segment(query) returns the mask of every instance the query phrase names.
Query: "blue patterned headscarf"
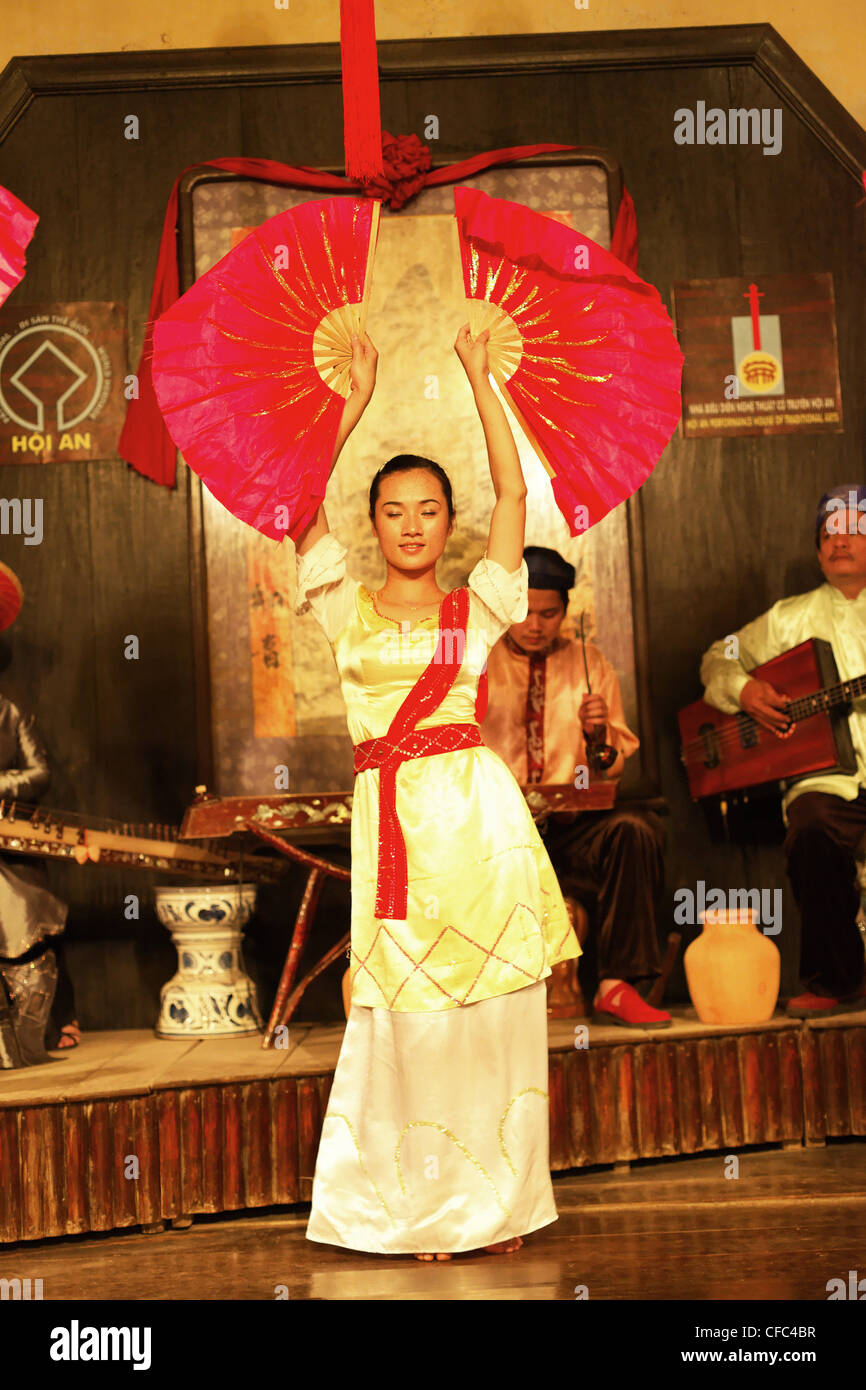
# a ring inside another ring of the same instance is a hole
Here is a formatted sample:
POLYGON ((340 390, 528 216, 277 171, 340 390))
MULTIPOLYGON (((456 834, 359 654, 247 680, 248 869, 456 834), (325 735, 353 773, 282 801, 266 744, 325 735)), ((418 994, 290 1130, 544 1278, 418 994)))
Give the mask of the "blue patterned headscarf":
POLYGON ((859 508, 861 514, 866 516, 866 485, 854 483, 838 485, 826 493, 819 502, 815 528, 815 544, 819 547, 822 527, 827 516, 831 513, 840 509, 829 505, 832 500, 839 499, 846 503, 849 510, 859 508))

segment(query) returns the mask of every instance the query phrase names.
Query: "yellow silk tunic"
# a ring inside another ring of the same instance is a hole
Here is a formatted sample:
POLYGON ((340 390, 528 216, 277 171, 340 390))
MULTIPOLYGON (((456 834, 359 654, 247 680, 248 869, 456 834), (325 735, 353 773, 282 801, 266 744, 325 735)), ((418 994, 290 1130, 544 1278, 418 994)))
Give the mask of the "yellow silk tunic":
MULTIPOLYGON (((523 988, 549 975, 553 963, 582 954, 549 859, 517 782, 497 754, 482 746, 404 761, 396 775, 396 808, 406 846, 408 889, 406 920, 378 919, 374 916, 378 861, 379 770, 369 769, 356 776, 351 827, 352 873, 351 956, 352 1003, 407 1012, 448 1010, 523 988)), ((311 610, 326 634, 337 662, 352 743, 385 736, 396 712, 434 655, 439 634, 437 615, 408 626, 378 615, 368 589, 347 575, 344 546, 329 532, 298 560, 297 613, 311 610)), ((484 556, 469 576, 470 603, 464 658, 452 689, 432 715, 418 722, 421 729, 457 722, 474 723, 477 686, 490 648, 513 622, 524 620, 528 605, 528 575, 525 561, 514 575, 484 556)))

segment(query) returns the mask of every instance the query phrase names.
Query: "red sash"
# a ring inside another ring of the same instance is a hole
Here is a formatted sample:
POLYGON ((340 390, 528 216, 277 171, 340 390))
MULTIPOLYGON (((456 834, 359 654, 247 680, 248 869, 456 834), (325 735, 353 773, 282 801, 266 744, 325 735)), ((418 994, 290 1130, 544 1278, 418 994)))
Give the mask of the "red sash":
MULTIPOLYGON (((480 745, 482 741, 478 724, 454 723, 417 731, 417 722, 433 713, 451 689, 462 664, 464 654, 469 606, 469 590, 464 587, 451 592, 443 602, 440 612, 440 632, 435 654, 398 710, 385 736, 361 742, 354 747, 354 774, 373 768, 380 769, 377 891, 375 917, 402 920, 406 918, 408 890, 406 848, 396 811, 396 775, 398 766, 406 760, 480 745), (443 660, 445 631, 451 635, 449 659, 443 660)), ((487 684, 484 672, 476 701, 476 718, 482 701, 482 686, 487 684)))

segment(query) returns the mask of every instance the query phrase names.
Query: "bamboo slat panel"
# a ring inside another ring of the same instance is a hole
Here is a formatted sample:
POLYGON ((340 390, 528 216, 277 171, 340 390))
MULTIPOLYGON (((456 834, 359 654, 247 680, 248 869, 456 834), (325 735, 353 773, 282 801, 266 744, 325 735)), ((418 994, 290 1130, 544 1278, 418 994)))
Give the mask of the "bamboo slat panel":
MULTIPOLYGON (((661 1038, 562 1050, 551 1052, 551 1170, 559 1171, 571 1168, 801 1139, 804 1133, 804 1112, 798 1039, 812 1031, 791 1020, 790 1027, 710 1037, 661 1038)), ((866 1064, 857 1049, 848 1049, 853 1068, 866 1064)), ((840 1114, 836 1133, 847 1133, 840 1114)), ((860 1028, 862 1046, 866 1049, 866 1028, 860 1028)))
MULTIPOLYGON (((0 1108, 0 1243, 125 1228, 207 1213, 293 1204, 310 1200, 317 1149, 339 1047, 340 1029, 315 1030, 297 1050, 298 1071, 240 1065, 245 1079, 229 1079, 230 1056, 219 1080, 210 1061, 196 1082, 187 1057, 175 1075, 158 1060, 153 1081, 133 1095, 128 1071, 118 1068, 118 1095, 111 1095, 112 1066, 103 1064, 89 1084, 103 1094, 81 1094, 82 1080, 50 1100, 46 1089, 27 1091, 19 1074, 0 1108)), ((611 1030, 585 1050, 557 1041, 549 1052, 550 1164, 552 1171, 773 1143, 823 1144, 828 1137, 866 1136, 866 1020, 861 1016, 806 1023, 776 1018, 769 1026, 736 1033, 681 1025, 676 1036, 611 1030)), ((136 1055, 147 1055, 139 1040, 136 1055)))

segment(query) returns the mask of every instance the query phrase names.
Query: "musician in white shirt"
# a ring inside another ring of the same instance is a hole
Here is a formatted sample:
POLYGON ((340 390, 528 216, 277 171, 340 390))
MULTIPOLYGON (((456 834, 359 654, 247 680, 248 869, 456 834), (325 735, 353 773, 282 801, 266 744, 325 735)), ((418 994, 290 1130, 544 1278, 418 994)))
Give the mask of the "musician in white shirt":
MULTIPOLYGON (((866 831, 866 699, 853 701, 848 722, 857 764, 855 773, 818 773, 797 780, 786 792, 782 804, 788 831, 784 844, 788 873, 801 915, 801 972, 806 992, 789 1001, 786 1012, 798 1017, 823 1016, 865 1007, 864 946, 856 922, 859 899, 855 853, 866 831)), ((830 642, 841 681, 866 674, 866 485, 843 484, 824 495, 819 504, 815 536, 818 562, 827 582, 804 594, 782 600, 736 633, 737 657, 733 657, 730 636, 714 643, 703 656, 701 674, 707 703, 732 715, 741 709, 783 739, 794 730, 785 713, 787 694, 748 674, 752 669, 812 637, 830 642)))

